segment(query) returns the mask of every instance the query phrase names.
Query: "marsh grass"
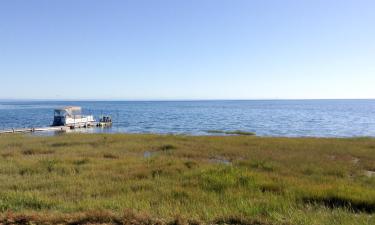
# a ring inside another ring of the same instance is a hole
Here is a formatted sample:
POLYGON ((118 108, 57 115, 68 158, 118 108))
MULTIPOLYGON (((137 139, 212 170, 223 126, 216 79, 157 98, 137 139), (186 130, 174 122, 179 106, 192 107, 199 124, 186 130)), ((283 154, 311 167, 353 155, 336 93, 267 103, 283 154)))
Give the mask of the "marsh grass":
POLYGON ((0 223, 14 223, 83 224, 96 223, 119 224, 316 224, 375 224, 375 178, 366 176, 364 172, 375 168, 375 140, 370 138, 336 139, 302 138, 264 138, 248 136, 200 137, 166 135, 71 134, 51 137, 40 137, 16 135, 0 135, 0 223), (211 159, 219 159, 230 163, 218 163, 211 159), (144 152, 151 152, 150 157, 144 157, 144 152))

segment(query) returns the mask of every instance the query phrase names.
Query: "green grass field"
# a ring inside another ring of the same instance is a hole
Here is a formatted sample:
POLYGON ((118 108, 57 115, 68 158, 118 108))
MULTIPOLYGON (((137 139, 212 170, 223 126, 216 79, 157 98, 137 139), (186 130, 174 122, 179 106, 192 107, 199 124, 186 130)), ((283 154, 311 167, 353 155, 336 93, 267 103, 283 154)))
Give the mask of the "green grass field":
POLYGON ((0 224, 22 223, 27 224, 80 224, 91 223, 124 224, 314 224, 375 224, 375 177, 371 171, 375 171, 375 139, 367 138, 342 139, 304 138, 264 138, 248 136, 197 137, 187 136, 135 135, 115 134, 111 135, 97 134, 67 134, 53 137, 41 137, 25 135, 0 135, 0 224))

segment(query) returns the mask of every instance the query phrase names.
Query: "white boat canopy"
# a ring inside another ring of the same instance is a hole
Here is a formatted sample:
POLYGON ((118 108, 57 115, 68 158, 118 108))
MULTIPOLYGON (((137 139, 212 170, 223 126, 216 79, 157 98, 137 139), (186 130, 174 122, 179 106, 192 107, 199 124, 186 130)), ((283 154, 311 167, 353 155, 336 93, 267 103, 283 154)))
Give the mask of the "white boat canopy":
POLYGON ((81 115, 82 109, 81 107, 75 106, 66 106, 68 107, 58 108, 60 109, 55 109, 55 114, 61 115, 72 116, 77 115, 81 115))

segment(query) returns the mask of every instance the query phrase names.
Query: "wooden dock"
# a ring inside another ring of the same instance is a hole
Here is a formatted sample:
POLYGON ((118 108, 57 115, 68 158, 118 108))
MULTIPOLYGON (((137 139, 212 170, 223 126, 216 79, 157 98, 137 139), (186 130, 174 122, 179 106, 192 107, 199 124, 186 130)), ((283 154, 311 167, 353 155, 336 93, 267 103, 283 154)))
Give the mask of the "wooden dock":
POLYGON ((102 127, 108 127, 112 125, 112 122, 94 122, 96 123, 84 124, 76 124, 73 126, 52 126, 48 127, 32 128, 22 128, 16 129, 0 130, 0 134, 15 133, 31 133, 35 132, 52 131, 63 131, 72 130, 78 128, 83 128, 102 127))
POLYGON ((0 134, 15 133, 31 133, 35 132, 50 131, 65 131, 72 128, 64 126, 52 127, 51 125, 51 127, 33 128, 24 128, 14 129, 4 130, 0 130, 0 134))

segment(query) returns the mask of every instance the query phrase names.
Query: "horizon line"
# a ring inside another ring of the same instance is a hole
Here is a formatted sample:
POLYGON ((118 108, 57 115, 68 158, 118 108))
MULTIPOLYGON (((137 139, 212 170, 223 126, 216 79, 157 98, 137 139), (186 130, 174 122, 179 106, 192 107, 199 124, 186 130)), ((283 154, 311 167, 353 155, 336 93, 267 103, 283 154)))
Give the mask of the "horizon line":
POLYGON ((17 102, 24 101, 39 101, 43 102, 52 101, 62 101, 60 102, 69 101, 100 101, 107 102, 114 101, 145 102, 161 102, 166 101, 164 102, 173 101, 284 101, 293 100, 297 101, 318 100, 375 100, 375 98, 259 98, 237 99, 232 98, 224 99, 187 99, 132 99, 109 98, 102 99, 88 98, 70 98, 62 99, 64 98, 58 99, 48 98, 44 99, 34 98, 0 98, 0 101, 19 101, 17 102))

